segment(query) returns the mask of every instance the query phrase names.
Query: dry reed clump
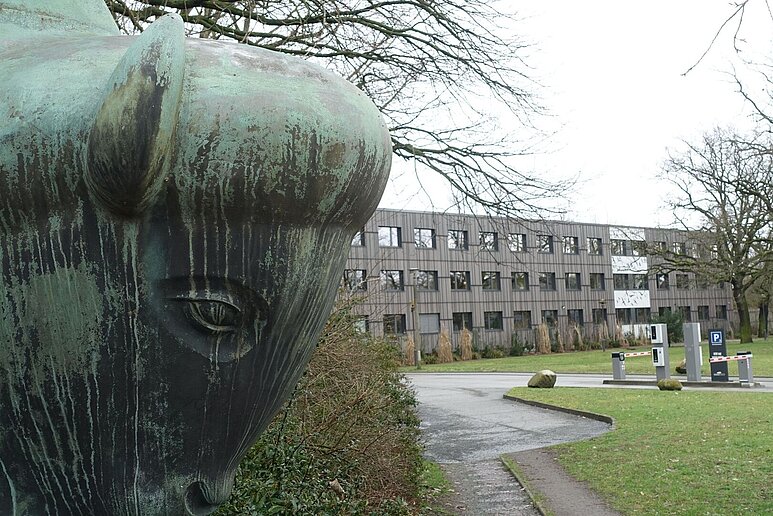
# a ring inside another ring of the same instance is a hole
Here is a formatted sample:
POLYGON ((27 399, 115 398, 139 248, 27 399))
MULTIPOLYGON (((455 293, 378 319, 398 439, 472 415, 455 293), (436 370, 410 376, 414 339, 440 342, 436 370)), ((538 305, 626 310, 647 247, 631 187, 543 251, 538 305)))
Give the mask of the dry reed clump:
POLYGON ((597 325, 598 333, 598 338, 599 344, 604 343, 609 343, 609 331, 608 327, 606 323, 597 325))
POLYGON ((461 335, 459 348, 461 360, 465 361, 468 360, 472 360, 472 333, 466 328, 462 330, 461 335))
POLYGON ((572 338, 573 344, 574 349, 578 351, 582 351, 586 350, 586 346, 579 328, 577 325, 573 325, 571 329, 572 338))
POLYGON ((546 324, 542 323, 535 328, 536 334, 536 349, 537 353, 544 354, 549 354, 551 351, 549 330, 546 324))
POLYGON ((638 335, 637 344, 638 346, 645 347, 650 345, 651 341, 646 331, 640 331, 638 335))
POLYGON ((404 364, 407 366, 415 366, 415 345, 412 337, 409 336, 404 347, 404 364))
POLYGON ((625 337, 623 333, 622 326, 618 323, 615 327, 615 335, 614 340, 619 343, 619 346, 623 348, 628 348, 629 344, 625 337))
POLYGON ((438 348, 438 363, 449 363, 453 362, 452 346, 447 332, 444 329, 440 334, 438 348))
POLYGON ((559 353, 564 353, 565 351, 563 333, 560 328, 556 328, 556 351, 559 353))

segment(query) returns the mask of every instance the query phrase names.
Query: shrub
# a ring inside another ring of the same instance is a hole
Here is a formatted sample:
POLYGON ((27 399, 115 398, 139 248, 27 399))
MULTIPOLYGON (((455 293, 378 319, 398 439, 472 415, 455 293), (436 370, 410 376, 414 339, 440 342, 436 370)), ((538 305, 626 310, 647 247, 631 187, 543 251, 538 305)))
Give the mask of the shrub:
POLYGON ((438 355, 434 353, 430 353, 428 354, 424 354, 422 357, 422 363, 429 365, 434 364, 440 363, 440 361, 438 355))
POLYGON ((659 323, 667 325, 667 331, 669 343, 676 343, 683 342, 683 317, 680 311, 675 311, 671 312, 665 312, 664 314, 652 317, 652 323, 655 324, 659 323))
POLYGON ((419 421, 415 413, 416 399, 398 372, 399 353, 396 347, 382 340, 354 332, 352 315, 345 309, 339 309, 331 316, 307 372, 297 387, 290 402, 279 414, 239 466, 234 493, 228 503, 218 511, 219 515, 304 514, 408 514, 418 495, 419 477, 422 468, 421 449, 418 443, 419 421), (343 490, 343 495, 335 491, 337 483, 343 490))
POLYGON ((511 346, 509 352, 509 356, 523 356, 525 352, 525 348, 523 344, 519 340, 517 334, 513 333, 511 336, 511 346))
POLYGON ((677 391, 682 390, 682 385, 680 381, 675 379, 662 379, 657 382, 657 385, 660 390, 677 391))

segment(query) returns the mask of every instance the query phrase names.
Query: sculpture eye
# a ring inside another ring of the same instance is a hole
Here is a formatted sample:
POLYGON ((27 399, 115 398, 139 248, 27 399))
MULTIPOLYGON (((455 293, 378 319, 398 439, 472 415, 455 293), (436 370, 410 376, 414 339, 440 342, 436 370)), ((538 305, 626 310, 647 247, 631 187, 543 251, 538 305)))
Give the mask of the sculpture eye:
POLYGON ((239 309, 233 305, 224 301, 214 300, 203 300, 187 299, 185 302, 185 312, 188 317, 196 326, 205 331, 215 334, 231 333, 236 331, 240 324, 241 313, 239 309))

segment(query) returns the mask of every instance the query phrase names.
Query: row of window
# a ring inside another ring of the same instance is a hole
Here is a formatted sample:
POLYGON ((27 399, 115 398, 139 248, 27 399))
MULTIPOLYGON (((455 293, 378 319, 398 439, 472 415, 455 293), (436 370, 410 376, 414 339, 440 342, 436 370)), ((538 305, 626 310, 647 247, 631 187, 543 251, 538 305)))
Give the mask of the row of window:
MULTIPOLYGON (((648 254, 647 242, 641 240, 610 239, 610 254, 616 256, 644 256, 648 254)), ((380 247, 401 247, 404 241, 401 226, 378 226, 378 241, 380 247)), ((431 228, 413 228, 413 241, 416 248, 423 249, 437 249, 437 232, 431 228)), ((468 230, 448 229, 447 240, 448 249, 468 250, 470 245, 468 230)), ((499 233, 491 231, 481 231, 479 235, 479 249, 497 252, 500 248, 499 233)), ((528 248, 526 233, 511 233, 506 236, 508 250, 515 252, 526 252, 528 248)), ((550 254, 554 253, 554 236, 546 234, 537 234, 535 245, 537 252, 550 254)), ((577 255, 580 251, 580 239, 576 236, 563 236, 560 240, 561 248, 564 254, 577 255)), ((585 242, 588 255, 602 255, 602 239, 598 237, 588 237, 585 242)), ((687 244, 683 242, 672 242, 671 253, 681 255, 687 254, 687 244)), ((360 230, 353 238, 351 246, 365 246, 364 230, 360 230)), ((653 253, 664 253, 668 247, 666 241, 653 242, 653 253)))
MULTIPOLYGON (((652 316, 650 308, 619 308, 614 311, 618 324, 647 324, 651 322, 652 316)), ((383 318, 383 329, 385 334, 406 334, 406 314, 386 314, 383 318)), ((435 334, 440 332, 440 314, 436 313, 419 314, 419 329, 421 334, 435 334)), ((453 312, 452 317, 452 327, 454 332, 473 328, 473 312, 453 312)), ((483 313, 483 329, 488 330, 503 330, 503 311, 488 311, 483 313)), ((529 329, 532 325, 532 312, 529 310, 513 311, 513 329, 529 329)), ((584 313, 583 309, 566 309, 568 323, 580 326, 585 325, 584 313)), ((590 320, 593 324, 607 324, 607 310, 603 308, 593 308, 590 320)), ((558 310, 542 310, 540 314, 542 323, 553 326, 558 322, 558 310)), ((697 310, 697 321, 710 321, 709 305, 698 305, 697 310)), ((715 305, 715 320, 727 320, 727 305, 715 305)), ((675 308, 682 316, 685 322, 692 322, 692 313, 690 305, 675 308)), ((361 319, 358 323, 360 329, 368 331, 367 319, 361 319)), ((660 316, 672 311, 670 307, 662 307, 658 310, 660 316)))
MULTIPOLYGON (((378 241, 380 247, 400 247, 404 244, 402 228, 397 226, 378 226, 378 241)), ((413 241, 416 248, 423 249, 437 249, 437 236, 435 230, 430 228, 414 228, 413 241)), ((446 240, 448 249, 468 250, 470 246, 469 234, 467 230, 455 229, 449 229, 446 240)), ((497 252, 500 248, 500 238, 497 232, 484 232, 479 233, 479 249, 497 252)), ((527 235, 523 233, 509 233, 507 237, 507 248, 513 252, 527 252, 527 235)), ((550 254, 554 252, 554 236, 545 234, 536 234, 536 247, 537 252, 550 254)), ((579 254, 580 248, 579 238, 575 236, 564 236, 561 241, 564 254, 579 254)), ((586 242, 588 255, 602 255, 602 238, 588 237, 586 242)), ((356 233, 350 245, 354 246, 365 246, 364 229, 356 233)))
MULTIPOLYGON (((614 290, 649 290, 648 274, 613 274, 614 290)), ((405 286, 405 279, 403 270, 380 270, 379 282, 382 289, 388 291, 403 291, 405 286)), ((348 269, 344 271, 343 284, 348 291, 367 291, 367 271, 362 269, 348 269)), ((439 283, 438 270, 415 270, 415 285, 418 290, 437 291, 439 283)), ((450 290, 470 290, 471 286, 470 271, 449 271, 450 290)), ((482 271, 481 276, 481 286, 483 290, 501 291, 502 282, 501 273, 497 271, 482 271)), ((512 289, 516 291, 530 291, 529 272, 512 272, 510 280, 512 289)), ((556 291, 556 272, 539 272, 536 285, 543 291, 556 291)), ((580 291, 583 285, 580 272, 567 272, 564 277, 564 285, 566 290, 580 291)), ((589 273, 587 287, 591 290, 606 290, 605 273, 589 273)), ((656 287, 661 290, 670 288, 669 274, 656 274, 656 287)), ((687 274, 676 274, 676 289, 689 289, 689 278, 687 274)), ((701 288, 708 288, 708 282, 696 277, 696 287, 701 288)))

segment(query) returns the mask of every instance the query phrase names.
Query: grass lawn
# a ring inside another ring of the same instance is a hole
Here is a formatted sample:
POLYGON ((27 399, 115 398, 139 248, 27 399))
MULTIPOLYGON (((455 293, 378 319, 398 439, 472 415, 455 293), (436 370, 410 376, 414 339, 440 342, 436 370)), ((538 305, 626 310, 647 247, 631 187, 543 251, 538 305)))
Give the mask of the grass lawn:
MULTIPOLYGON (((428 372, 533 372, 543 369, 549 369, 559 373, 589 373, 612 374, 611 352, 628 351, 635 351, 637 348, 623 349, 614 348, 603 352, 599 350, 580 352, 570 352, 561 354, 533 355, 495 359, 486 359, 440 364, 422 365, 422 370, 428 372)), ((727 343, 728 353, 733 354, 740 350, 753 352, 752 364, 753 374, 760 377, 773 377, 773 340, 757 340, 753 343, 742 345, 736 342, 727 343)), ((655 374, 655 369, 649 357, 635 357, 626 360, 626 374, 655 374)), ((675 366, 684 356, 684 347, 669 348, 672 373, 675 366)), ((708 357, 708 343, 703 343, 704 364, 702 370, 704 378, 710 377, 708 357)), ((731 376, 737 376, 738 372, 737 362, 729 362, 729 371, 731 376)), ((410 372, 416 369, 405 367, 403 371, 410 372)), ((651 349, 651 347, 637 349, 642 351, 651 349)))
POLYGON ((569 388, 543 389, 513 388, 509 394, 523 398, 608 415, 615 419, 616 428, 612 432, 587 441, 556 446, 560 463, 576 478, 586 481, 623 514, 756 515, 773 515, 773 395, 768 393, 740 392, 671 392, 652 390, 569 388))

